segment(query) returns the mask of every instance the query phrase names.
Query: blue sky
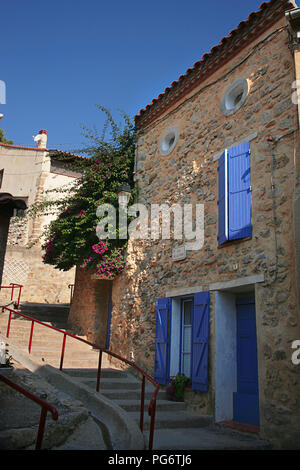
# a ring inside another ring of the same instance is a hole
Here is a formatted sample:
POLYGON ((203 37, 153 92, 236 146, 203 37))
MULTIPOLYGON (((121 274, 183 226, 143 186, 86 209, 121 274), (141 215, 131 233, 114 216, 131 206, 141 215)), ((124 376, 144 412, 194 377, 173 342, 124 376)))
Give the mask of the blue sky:
POLYGON ((120 120, 117 109, 121 109, 132 117, 148 104, 215 45, 253 11, 257 11, 262 0, 216 0, 212 3, 200 0, 150 0, 113 0, 109 1, 95 0, 52 0, 48 2, 33 0, 16 0, 1 3, 0 35, 1 46, 0 79, 6 83, 6 104, 0 104, 0 113, 5 114, 0 124, 5 131, 6 137, 14 140, 16 145, 35 146, 32 136, 37 134, 40 129, 48 129, 48 148, 57 148, 71 151, 78 149, 84 140, 81 134, 81 123, 91 129, 94 125, 101 131, 105 117, 95 108, 97 103, 110 109, 116 120, 120 120))

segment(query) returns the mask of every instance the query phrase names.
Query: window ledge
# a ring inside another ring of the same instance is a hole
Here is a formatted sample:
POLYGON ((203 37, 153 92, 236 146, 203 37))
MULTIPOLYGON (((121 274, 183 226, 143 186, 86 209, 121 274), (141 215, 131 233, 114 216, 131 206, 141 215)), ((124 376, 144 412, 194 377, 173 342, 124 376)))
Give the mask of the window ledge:
POLYGON ((241 243, 245 241, 251 240, 252 238, 251 236, 240 239, 232 240, 225 242, 221 245, 218 246, 218 249, 224 248, 228 246, 235 245, 241 243))

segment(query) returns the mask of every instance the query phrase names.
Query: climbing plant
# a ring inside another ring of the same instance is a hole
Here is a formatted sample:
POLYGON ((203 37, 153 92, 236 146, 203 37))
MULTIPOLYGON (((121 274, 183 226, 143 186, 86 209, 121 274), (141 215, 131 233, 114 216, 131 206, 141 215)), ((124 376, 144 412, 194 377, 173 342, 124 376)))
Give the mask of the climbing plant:
MULTIPOLYGON (((60 214, 49 225, 44 235, 45 239, 42 247, 44 252, 43 261, 65 271, 76 265, 93 271, 96 278, 112 278, 121 272, 124 267, 124 253, 128 241, 118 238, 101 240, 97 237, 96 226, 100 219, 97 215, 97 209, 100 205, 108 203, 118 209, 118 198, 117 194, 121 185, 126 184, 133 188, 133 178, 135 143, 136 138, 134 126, 126 115, 122 113, 122 125, 117 125, 109 111, 105 108, 98 106, 100 110, 106 114, 106 120, 101 137, 95 132, 83 127, 83 134, 88 140, 89 144, 83 151, 88 157, 77 162, 81 167, 82 177, 76 180, 71 188, 69 187, 62 196, 54 200, 46 199, 41 203, 31 207, 31 215, 38 215, 58 212, 60 214)), ((61 195, 61 188, 56 192, 61 195)), ((131 197, 135 197, 133 191, 131 197)))

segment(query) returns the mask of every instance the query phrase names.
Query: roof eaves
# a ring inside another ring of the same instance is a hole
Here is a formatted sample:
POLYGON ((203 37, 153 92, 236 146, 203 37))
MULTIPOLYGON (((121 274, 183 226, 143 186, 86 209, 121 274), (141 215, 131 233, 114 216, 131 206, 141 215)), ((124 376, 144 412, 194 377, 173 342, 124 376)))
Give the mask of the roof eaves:
POLYGON ((48 149, 49 154, 54 157, 60 155, 68 156, 71 157, 81 159, 86 159, 89 157, 82 156, 75 154, 74 154, 70 152, 57 149, 48 149))
POLYGON ((9 148, 21 149, 28 150, 40 151, 47 152, 48 150, 46 148, 30 147, 16 145, 8 144, 1 142, 0 141, 0 146, 6 147, 9 148))

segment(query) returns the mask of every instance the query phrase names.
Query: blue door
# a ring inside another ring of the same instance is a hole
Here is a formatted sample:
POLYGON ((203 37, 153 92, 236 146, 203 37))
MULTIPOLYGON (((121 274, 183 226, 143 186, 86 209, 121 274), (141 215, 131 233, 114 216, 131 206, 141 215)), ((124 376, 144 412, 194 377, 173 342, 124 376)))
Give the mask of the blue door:
POLYGON ((237 300, 237 391, 233 395, 234 420, 240 422, 259 425, 259 404, 258 381, 257 343, 256 330, 255 299, 251 297, 237 300))

